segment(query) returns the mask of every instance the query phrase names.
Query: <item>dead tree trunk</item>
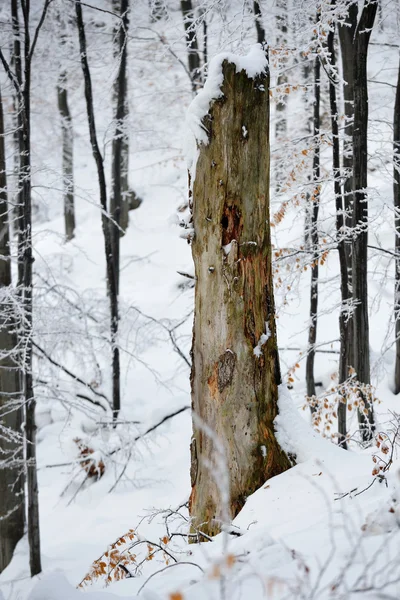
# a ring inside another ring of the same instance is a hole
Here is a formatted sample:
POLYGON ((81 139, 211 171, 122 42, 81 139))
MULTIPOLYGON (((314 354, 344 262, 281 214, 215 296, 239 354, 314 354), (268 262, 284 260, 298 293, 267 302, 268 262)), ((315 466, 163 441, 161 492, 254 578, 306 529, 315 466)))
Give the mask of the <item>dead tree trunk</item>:
POLYGON ((115 272, 115 265, 112 254, 112 241, 111 228, 107 208, 107 193, 103 158, 101 154, 97 138, 93 99, 93 95, 90 71, 87 56, 87 47, 81 2, 76 0, 75 6, 80 48, 81 64, 84 81, 85 96, 92 154, 96 164, 99 185, 102 227, 104 240, 106 263, 107 282, 110 302, 110 324, 112 359, 113 415, 115 421, 118 417, 120 406, 120 362, 118 341, 119 307, 118 308, 117 276, 115 272))
POLYGON ((228 512, 233 518, 242 507, 246 498, 271 477, 289 468, 290 463, 275 439, 273 421, 277 414, 278 385, 281 381, 277 346, 271 264, 271 249, 269 219, 269 77, 264 74, 249 79, 245 71, 236 73, 236 65, 223 61, 223 99, 213 104, 204 120, 210 138, 207 146, 201 145, 193 188, 193 222, 195 234, 192 248, 196 275, 195 312, 192 352, 192 404, 195 417, 193 426, 190 511, 194 519, 194 526, 211 535, 220 531, 220 519, 228 512), (217 463, 225 453, 226 469, 219 465, 214 473, 210 471, 210 464, 217 463), (228 477, 229 485, 221 483, 222 477, 228 477), (215 432, 215 438, 208 432, 207 427, 215 432))
POLYGON ((396 255, 395 262, 395 292, 394 309, 395 325, 396 355, 395 370, 394 393, 399 395, 400 391, 400 63, 399 67, 394 110, 394 126, 393 149, 393 186, 394 202, 395 224, 395 251, 396 255))
POLYGON ((11 264, 10 260, 6 165, 5 152, 3 108, 0 90, 0 257, 0 289, 1 293, 0 316, 0 425, 8 430, 9 434, 3 430, 0 438, 0 573, 5 569, 11 560, 16 545, 24 533, 24 518, 23 455, 23 445, 21 431, 23 406, 18 355, 15 317, 13 310, 13 303, 8 300, 6 290, 11 287, 11 264))
POLYGON ((66 240, 68 241, 74 238, 75 222, 74 197, 73 151, 73 135, 72 120, 68 103, 67 80, 67 75, 64 70, 60 75, 59 81, 57 87, 58 108, 61 119, 62 141, 62 159, 63 191, 64 217, 66 240))
POLYGON ((314 373, 315 351, 315 347, 317 332, 318 292, 319 252, 318 218, 320 199, 320 143, 319 139, 320 131, 320 61, 319 56, 316 56, 314 64, 314 104, 313 127, 314 148, 313 163, 313 180, 314 184, 312 194, 309 200, 311 204, 310 211, 310 229, 309 236, 312 253, 311 280, 310 295, 310 320, 308 340, 308 350, 306 364, 306 378, 307 396, 310 398, 316 395, 314 373))
MULTIPOLYGON (((349 320, 346 314, 346 309, 349 298, 348 275, 344 233, 344 204, 341 183, 340 153, 338 119, 338 110, 336 89, 337 85, 332 73, 329 82, 329 90, 332 136, 333 168, 335 202, 336 206, 336 226, 337 244, 340 268, 341 296, 341 310, 339 318, 340 344, 339 373, 339 387, 347 380, 349 367, 347 352, 348 348, 348 332, 349 320)), ((347 408, 346 395, 340 389, 338 408, 338 422, 339 444, 342 448, 347 449, 347 408)), ((335 33, 335 24, 329 33, 327 42, 332 70, 336 68, 336 63, 334 43, 335 33)))
MULTIPOLYGON (((370 384, 369 332, 367 267, 368 261, 368 196, 366 191, 367 185, 367 157, 368 101, 367 58, 369 42, 376 15, 378 4, 377 0, 366 0, 354 37, 354 115, 353 138, 353 197, 354 201, 353 216, 353 233, 352 252, 352 297, 355 304, 353 321, 354 363, 357 379, 362 384, 370 384)), ((373 408, 369 401, 369 394, 363 394, 364 406, 358 410, 359 429, 364 442, 372 439, 374 424, 373 408)))

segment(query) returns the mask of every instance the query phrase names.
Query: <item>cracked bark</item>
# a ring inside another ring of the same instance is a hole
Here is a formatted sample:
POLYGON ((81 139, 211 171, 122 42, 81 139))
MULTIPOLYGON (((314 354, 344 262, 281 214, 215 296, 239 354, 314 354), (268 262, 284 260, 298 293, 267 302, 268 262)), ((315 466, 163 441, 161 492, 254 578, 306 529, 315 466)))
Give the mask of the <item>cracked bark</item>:
MULTIPOLYGON (((273 421, 278 412, 277 403, 280 374, 276 335, 271 263, 271 251, 269 217, 269 113, 268 76, 248 78, 245 72, 236 73, 235 66, 224 61, 223 99, 215 102, 203 122, 210 133, 210 144, 201 147, 193 187, 193 220, 195 232, 192 248, 196 274, 195 311, 192 352, 192 405, 195 413, 203 423, 213 430, 223 446, 229 475, 230 498, 229 507, 231 518, 238 513, 247 498, 269 478, 289 468, 290 462, 275 439, 273 421), (266 330, 270 334, 257 355, 254 350, 266 330)), ((215 458, 215 443, 196 420, 193 427, 190 512, 194 519, 194 527, 201 525, 201 530, 210 535, 218 533, 224 508, 217 473, 210 473, 207 464, 215 458)))

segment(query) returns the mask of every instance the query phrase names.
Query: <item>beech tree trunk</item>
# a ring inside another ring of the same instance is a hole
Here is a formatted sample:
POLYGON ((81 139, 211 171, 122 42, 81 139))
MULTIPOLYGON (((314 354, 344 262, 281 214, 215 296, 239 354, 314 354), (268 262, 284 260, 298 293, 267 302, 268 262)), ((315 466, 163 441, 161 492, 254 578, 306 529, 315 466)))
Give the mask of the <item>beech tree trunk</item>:
MULTIPOLYGON (((128 172, 129 168, 129 137, 127 129, 127 124, 129 111, 128 98, 128 77, 127 73, 129 13, 129 0, 114 0, 114 8, 121 18, 117 23, 114 33, 114 55, 119 64, 117 77, 114 84, 113 99, 115 110, 115 120, 116 124, 115 133, 112 144, 112 187, 110 199, 110 211, 117 226, 112 233, 113 241, 113 255, 116 261, 116 274, 119 275, 119 242, 117 243, 116 235, 121 236, 126 232, 129 222, 129 210, 140 206, 140 201, 134 192, 129 190, 128 172), (137 206, 131 204, 135 199, 139 200, 137 206)), ((119 282, 117 280, 117 292, 119 282)))
POLYGON ((194 94, 201 86, 202 81, 200 71, 200 56, 197 37, 196 33, 194 13, 192 2, 192 0, 181 0, 180 3, 186 37, 188 57, 188 64, 189 72, 192 84, 192 90, 194 94))
MULTIPOLYGON (((357 379, 362 384, 370 384, 369 329, 368 306, 367 266, 368 260, 368 196, 366 191, 367 185, 367 157, 368 101, 367 63, 368 46, 378 4, 377 0, 366 0, 354 37, 354 115, 353 138, 353 197, 354 201, 353 216, 353 232, 357 232, 352 243, 352 297, 355 304, 353 321, 354 363, 357 379)), ((374 424, 373 408, 370 404, 367 395, 363 394, 364 409, 358 409, 359 428, 363 441, 368 441, 372 439, 374 424)))
MULTIPOLYGON (((358 8, 357 3, 351 3, 349 8, 345 23, 338 27, 344 85, 343 90, 345 121, 342 160, 344 179, 343 191, 345 215, 343 217, 344 225, 349 231, 353 224, 353 134, 354 112, 354 37, 357 26, 358 16, 358 8)), ((343 371, 343 381, 339 378, 341 384, 348 379, 350 367, 354 367, 353 315, 349 313, 347 320, 347 329, 345 333, 346 337, 344 343, 341 347, 341 353, 340 361, 343 371)), ((352 294, 352 278, 351 237, 347 234, 344 240, 344 250, 346 257, 347 281, 348 292, 346 296, 342 296, 342 305, 345 300, 351 300, 352 294)))
POLYGON ((3 104, 0 90, 0 294, 1 298, 0 309, 0 425, 10 430, 10 435, 2 433, 0 439, 0 573, 5 569, 11 560, 16 545, 24 533, 24 514, 23 449, 21 426, 22 422, 23 405, 17 344, 16 325, 12 302, 7 301, 6 289, 11 287, 11 267, 9 242, 10 236, 9 232, 6 167, 4 133, 3 104))
POLYGON ((399 67, 394 110, 394 126, 393 149, 393 186, 394 202, 395 224, 395 251, 396 255, 395 262, 395 295, 394 306, 395 328, 396 359, 395 366, 394 394, 400 394, 400 63, 399 67))
POLYGON ((128 171, 129 141, 126 129, 126 119, 128 111, 127 102, 127 40, 129 20, 129 0, 121 0, 120 7, 121 23, 120 21, 117 38, 119 66, 118 75, 115 84, 115 103, 116 109, 115 113, 116 129, 112 144, 112 189, 110 203, 110 212, 114 222, 111 226, 112 255, 114 262, 114 269, 116 280, 116 293, 119 293, 120 244, 120 231, 125 231, 128 225, 128 171))
POLYGON ((107 202, 107 192, 103 158, 100 151, 97 137, 91 78, 87 55, 87 49, 86 36, 81 3, 76 1, 75 6, 79 40, 81 64, 84 81, 84 87, 90 139, 93 157, 96 164, 99 185, 100 205, 102 210, 101 217, 105 251, 107 283, 110 302, 110 326, 112 358, 113 416, 114 422, 118 417, 120 406, 120 361, 118 341, 119 310, 117 285, 118 279, 115 270, 115 264, 112 254, 112 238, 110 221, 108 217, 107 202))
POLYGON ((30 14, 30 2, 20 2, 23 18, 23 28, 20 32, 18 13, 18 0, 11 0, 11 9, 14 38, 14 57, 16 64, 15 77, 0 47, 0 60, 7 75, 17 94, 19 122, 20 126, 19 145, 20 169, 19 173, 20 187, 18 194, 20 207, 18 221, 18 295, 21 301, 22 317, 22 325, 19 332, 24 349, 20 366, 22 375, 22 382, 25 407, 25 452, 26 464, 28 539, 30 554, 30 571, 32 576, 41 572, 39 509, 36 458, 35 400, 33 387, 32 364, 33 349, 32 340, 32 288, 33 284, 32 275, 33 254, 32 243, 32 208, 30 100, 31 68, 32 60, 40 31, 43 25, 51 0, 45 0, 36 29, 31 33, 30 14), (24 62, 22 70, 20 34, 23 34, 23 48, 24 62))
POLYGON ((62 141, 62 162, 63 184, 64 214, 65 232, 67 241, 73 239, 75 227, 74 192, 73 159, 73 134, 72 121, 68 103, 67 80, 67 75, 65 71, 61 73, 57 87, 58 108, 61 119, 62 141))
MULTIPOLYGON (((338 120, 338 110, 336 90, 336 82, 330 77, 329 82, 329 91, 331 118, 334 188, 336 211, 336 222, 337 244, 340 268, 341 296, 341 310, 339 318, 340 344, 339 373, 339 386, 347 380, 349 365, 347 356, 349 332, 348 333, 349 321, 345 311, 349 298, 348 273, 344 233, 344 201, 342 192, 341 181, 340 154, 338 120)), ((338 407, 338 422, 339 444, 342 448, 347 449, 347 406, 346 395, 340 392, 338 407)), ((327 45, 330 56, 330 63, 334 69, 336 65, 334 42, 335 32, 334 24, 328 35, 327 45)))
POLYGON ((191 484, 190 510, 195 526, 211 536, 219 531, 221 519, 235 516, 242 507, 247 497, 271 477, 289 468, 290 462, 275 438, 273 422, 277 414, 278 385, 281 380, 277 345, 272 277, 269 214, 269 83, 267 75, 249 78, 244 70, 237 74, 235 65, 224 61, 223 66, 223 99, 215 102, 203 122, 211 134, 209 144, 200 148, 193 188, 193 222, 195 235, 192 247, 196 278, 191 382, 194 417, 191 451, 191 484), (219 465, 213 473, 209 465, 218 461, 225 453, 225 469, 219 465), (228 476, 229 485, 220 482, 228 476), (213 431, 215 436, 209 434, 205 427, 213 431))
POLYGON ((310 228, 309 237, 313 259, 311 270, 310 303, 310 320, 308 340, 308 348, 306 364, 306 379, 307 395, 309 398, 316 395, 314 372, 315 352, 315 346, 317 333, 318 291, 319 254, 318 218, 320 199, 320 144, 319 140, 320 126, 320 58, 317 56, 314 63, 314 105, 313 128, 314 145, 313 166, 313 180, 314 184, 312 194, 309 200, 311 204, 310 213, 310 228))

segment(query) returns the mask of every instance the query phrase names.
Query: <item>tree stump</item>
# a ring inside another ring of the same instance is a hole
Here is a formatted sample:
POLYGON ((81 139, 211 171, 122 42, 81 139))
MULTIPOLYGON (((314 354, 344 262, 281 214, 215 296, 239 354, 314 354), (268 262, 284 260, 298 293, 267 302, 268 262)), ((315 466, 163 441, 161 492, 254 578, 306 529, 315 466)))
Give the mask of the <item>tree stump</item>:
POLYGON ((273 422, 277 414, 278 386, 281 381, 276 335, 271 260, 269 209, 269 81, 266 72, 250 77, 229 60, 222 62, 223 81, 221 97, 213 102, 202 122, 203 127, 208 131, 209 143, 200 145, 193 188, 192 216, 194 231, 192 247, 196 278, 191 381, 194 418, 191 451, 191 484, 190 510, 194 526, 210 536, 220 531, 224 513, 233 518, 243 506, 246 499, 268 479, 290 467, 290 462, 275 438, 273 422), (221 463, 214 471, 211 467, 221 453, 222 446, 230 486, 222 483, 221 463))

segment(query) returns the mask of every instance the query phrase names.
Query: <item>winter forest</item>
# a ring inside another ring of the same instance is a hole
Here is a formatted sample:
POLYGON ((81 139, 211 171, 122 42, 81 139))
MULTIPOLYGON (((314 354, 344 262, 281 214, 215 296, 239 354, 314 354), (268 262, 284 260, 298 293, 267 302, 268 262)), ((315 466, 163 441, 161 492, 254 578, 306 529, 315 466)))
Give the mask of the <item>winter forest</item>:
POLYGON ((400 0, 0 0, 0 600, 107 600, 124 597, 148 600, 399 600, 400 589, 400 0))

